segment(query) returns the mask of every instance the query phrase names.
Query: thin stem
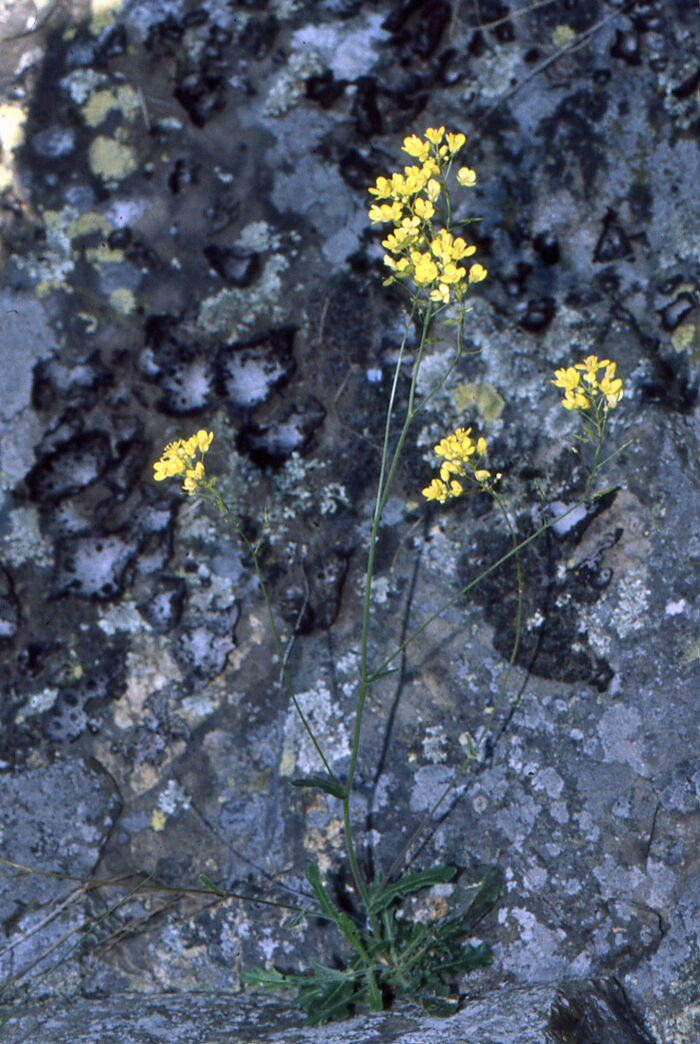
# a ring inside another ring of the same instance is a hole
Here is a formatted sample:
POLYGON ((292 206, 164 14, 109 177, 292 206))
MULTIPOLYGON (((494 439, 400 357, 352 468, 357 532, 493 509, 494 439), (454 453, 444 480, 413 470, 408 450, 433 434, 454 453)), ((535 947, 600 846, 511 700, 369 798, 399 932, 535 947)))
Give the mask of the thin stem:
POLYGON ((519 543, 461 589, 449 599, 436 611, 432 613, 424 623, 408 636, 381 664, 376 670, 374 674, 380 674, 417 638, 429 627, 431 623, 449 609, 467 593, 498 568, 517 554, 547 530, 551 528, 578 508, 583 501, 579 501, 560 515, 545 523, 529 536, 519 543))
POLYGON ((355 883, 371 924, 372 930, 376 938, 380 937, 379 926, 375 916, 370 911, 369 895, 360 869, 355 850, 352 833, 349 804, 351 796, 347 793, 343 799, 343 813, 345 841, 352 872, 355 883))
POLYGON ((237 519, 233 515, 221 496, 215 488, 209 487, 206 491, 221 514, 225 515, 234 529, 245 545, 251 556, 256 574, 264 599, 284 682, 296 710, 308 735, 328 774, 334 783, 340 785, 325 756, 297 699, 287 671, 281 643, 275 622, 271 604, 262 574, 256 549, 244 533, 237 519))
MULTIPOLYGON (((498 697, 480 727, 481 736, 483 741, 501 705, 519 650, 522 622, 522 614, 524 591, 523 573, 518 551, 517 536, 502 498, 494 491, 491 495, 501 511, 511 535, 515 558, 518 593, 514 643, 506 670, 500 684, 498 697)), ((392 863, 385 877, 390 880, 410 850, 429 825, 436 813, 453 790, 476 756, 470 751, 469 755, 464 761, 452 780, 445 788, 438 799, 425 815, 417 828, 392 863)), ((480 743, 481 739, 477 745, 477 756, 480 743)))
MULTIPOLYGON (((594 419, 597 435, 593 462, 582 498, 573 506, 556 518, 545 523, 529 537, 519 543, 502 498, 494 491, 493 496, 501 511, 511 535, 513 546, 510 552, 505 555, 462 589, 399 646, 395 652, 382 663, 377 672, 381 672, 436 618, 503 563, 515 555, 518 586, 518 601, 514 644, 498 697, 481 727, 482 740, 486 734, 500 707, 519 649, 522 625, 522 610, 524 589, 522 567, 518 553, 537 537, 570 514, 586 501, 599 467, 599 457, 602 446, 606 417, 604 412, 602 419, 597 413, 594 419)), ((392 863, 386 876, 389 881, 415 842, 420 837, 468 767, 474 757, 471 752, 439 798, 426 814, 416 830, 392 863)))
MULTIPOLYGON (((363 712, 368 688, 367 654, 372 583, 374 570, 374 562, 378 532, 384 510, 406 436, 413 417, 413 404, 417 379, 431 317, 431 305, 429 301, 424 317, 421 336, 413 371, 406 416, 386 478, 380 476, 369 544, 362 615, 360 680, 360 688, 356 710, 350 765, 345 786, 345 794, 349 795, 357 766, 363 712)), ((389 423, 390 411, 388 411, 385 433, 385 447, 388 442, 390 427, 389 423)), ((404 336, 405 341, 408 330, 404 336)))

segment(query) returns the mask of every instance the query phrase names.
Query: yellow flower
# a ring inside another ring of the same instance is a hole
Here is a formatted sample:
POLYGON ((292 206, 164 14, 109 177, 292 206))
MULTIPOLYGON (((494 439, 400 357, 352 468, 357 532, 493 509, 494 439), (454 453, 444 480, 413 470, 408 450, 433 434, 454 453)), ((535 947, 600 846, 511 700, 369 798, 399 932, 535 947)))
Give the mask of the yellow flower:
POLYGON ((154 465, 154 478, 157 482, 176 475, 185 475, 183 489, 190 494, 196 492, 197 486, 205 477, 204 467, 201 461, 196 461, 197 452, 203 456, 209 448, 213 439, 213 433, 202 430, 186 439, 181 439, 168 444, 165 448, 161 457, 154 465))
POLYGON ((439 181, 434 178, 430 178, 427 184, 426 193, 431 202, 435 203, 440 195, 441 189, 439 181))
POLYGON ((476 252, 476 248, 473 244, 468 246, 461 237, 456 237, 452 243, 451 254, 453 260, 459 260, 466 257, 472 256, 476 252))
POLYGON ((165 457, 154 463, 154 477, 156 481, 161 481, 176 474, 182 473, 185 469, 185 465, 183 461, 177 458, 165 458, 165 457))
POLYGON ((594 404, 596 412, 601 408, 606 411, 617 406, 623 396, 623 384, 621 379, 615 377, 616 364, 607 359, 599 360, 597 356, 590 355, 582 362, 570 367, 556 370, 552 384, 564 390, 563 407, 568 410, 589 410, 594 404), (605 371, 599 380, 598 375, 599 370, 605 371))
POLYGON ((422 141, 418 136, 414 134, 404 139, 402 149, 410 155, 419 159, 421 163, 425 162, 429 154, 429 147, 428 143, 422 141))
POLYGON ((448 498, 448 489, 446 485, 437 478, 433 478, 429 486, 422 490, 422 495, 428 500, 437 500, 441 503, 445 503, 448 498))
POLYGON ((392 191, 392 185, 390 180, 384 177, 378 177, 376 183, 376 188, 369 187, 369 193, 379 198, 390 198, 392 191))
POLYGON ((461 281, 466 275, 466 271, 463 267, 455 265, 453 262, 449 262, 444 265, 441 274, 442 281, 449 284, 455 284, 461 281))
POLYGON ((435 209, 431 201, 419 197, 415 201, 415 213, 421 218, 428 221, 435 213, 435 209))
POLYGON ((441 142, 445 132, 444 126, 436 129, 434 128, 427 128, 425 132, 425 136, 428 141, 437 146, 441 142))
POLYGON ((440 302, 446 304, 450 303, 450 290, 448 285, 444 283, 440 283, 438 287, 434 289, 430 292, 430 299, 436 302, 440 302))
POLYGON ((484 489, 490 488, 492 473, 470 458, 486 456, 487 442, 482 436, 475 442, 471 435, 471 429, 459 428, 444 438, 433 449, 438 457, 444 458, 439 471, 439 479, 434 478, 429 486, 421 492, 429 500, 435 499, 442 503, 451 498, 461 495, 464 491, 464 487, 454 476, 464 476, 468 474, 484 489))
POLYGON ((616 367, 616 363, 610 363, 606 368, 606 373, 600 381, 598 386, 600 390, 605 397, 608 409, 616 407, 623 396, 623 386, 621 378, 613 379, 616 367))
POLYGON ((462 133, 453 134, 448 132, 445 137, 450 154, 453 155, 463 146, 466 140, 465 135, 462 133))
POLYGON ((487 269, 478 263, 476 263, 470 267, 469 274, 469 282, 474 283, 482 281, 487 277, 487 269))
POLYGON ((437 266, 427 253, 423 254, 415 250, 411 252, 411 257, 414 267, 413 278, 416 283, 420 285, 428 285, 436 281, 438 274, 438 270, 437 266))
POLYGON ((390 204, 373 205, 370 209, 369 214, 370 219, 373 223, 391 221, 397 223, 401 218, 403 211, 402 205, 400 201, 395 201, 390 204))
POLYGON ((466 187, 472 187, 476 182, 476 175, 475 171, 467 167, 461 167, 458 171, 456 176, 459 184, 466 187))
POLYGON ((194 468, 187 469, 186 476, 183 483, 183 488, 188 494, 193 495, 197 490, 198 485, 205 477, 204 467, 201 461, 198 461, 194 468))
POLYGON ((408 268, 410 268, 410 263, 407 257, 395 259, 389 255, 385 255, 383 259, 385 264, 400 274, 405 273, 408 268))

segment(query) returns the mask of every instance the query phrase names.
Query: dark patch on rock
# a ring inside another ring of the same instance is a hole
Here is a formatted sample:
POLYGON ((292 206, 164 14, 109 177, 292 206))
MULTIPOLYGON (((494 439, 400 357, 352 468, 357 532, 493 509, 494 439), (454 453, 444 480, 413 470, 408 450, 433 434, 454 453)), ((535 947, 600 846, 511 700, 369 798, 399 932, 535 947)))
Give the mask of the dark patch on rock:
POLYGON ((253 423, 244 425, 239 432, 236 442, 239 451, 248 454, 257 466, 262 467, 269 466, 278 467, 295 452, 303 452, 308 446, 316 429, 322 424, 325 417, 325 410, 319 401, 312 396, 308 396, 301 403, 288 405, 281 408, 274 419, 259 424, 253 423))
POLYGON ((36 410, 48 411, 60 404, 63 408, 80 406, 83 410, 91 408, 97 400, 97 393, 112 384, 112 378, 101 363, 99 354, 96 350, 86 359, 78 358, 71 362, 52 358, 39 361, 33 370, 32 405, 36 410))
POLYGON ((39 459, 28 475, 26 481, 32 499, 39 503, 52 504, 83 490, 106 472, 110 459, 110 446, 109 437, 101 431, 93 431, 76 435, 39 459))
POLYGON ((216 67, 216 59, 212 60, 205 52, 200 63, 194 67, 187 63, 176 70, 176 85, 173 96, 187 113, 194 125, 202 129, 210 119, 225 106, 227 84, 222 72, 216 67))
POLYGON ((48 740, 58 743, 73 741, 87 731, 94 734, 100 731, 105 719, 109 701, 121 699, 126 685, 126 661, 129 642, 123 637, 110 639, 109 646, 105 648, 104 636, 90 642, 93 648, 93 660, 84 666, 81 678, 74 682, 59 685, 56 699, 52 707, 42 715, 41 723, 42 733, 48 740))
MULTIPOLYGON (((539 620, 539 624, 531 628, 522 625, 516 663, 540 677, 572 683, 583 682, 605 692, 614 676, 610 665, 590 649, 578 622, 578 606, 596 602, 610 582, 613 572, 604 566, 604 550, 612 544, 608 539, 602 541, 597 554, 558 575, 557 564, 564 556, 564 547, 572 551, 593 520, 605 508, 599 503, 560 539, 550 532, 523 550, 520 559, 524 578, 523 625, 528 620, 539 620)), ((510 559, 476 586, 468 596, 483 608, 486 619, 494 628, 493 645, 507 661, 514 647, 517 610, 517 574, 514 561, 510 559)), ((473 538, 471 549, 457 563, 460 586, 467 584, 511 549, 508 539, 483 530, 473 538)), ((613 543, 623 534, 619 531, 611 538, 613 543)))
POLYGON ((383 28, 393 33, 393 44, 399 48, 405 60, 411 55, 423 59, 429 58, 439 47, 443 34, 449 23, 452 12, 450 4, 443 0, 432 0, 428 3, 424 0, 401 0, 383 23, 383 28))
POLYGON ((582 177, 585 186, 592 186, 595 182, 600 169, 605 163, 606 150, 601 132, 595 125, 602 120, 608 105, 607 94, 581 89, 570 94, 561 101, 552 114, 541 120, 535 131, 535 137, 543 140, 544 164, 553 186, 559 184, 571 189, 577 177, 582 177))
POLYGON ((69 593, 101 601, 110 601, 120 596, 124 588, 127 571, 134 561, 138 548, 126 534, 116 532, 99 535, 87 535, 59 541, 56 546, 57 559, 51 593, 53 599, 69 593))
POLYGON ((288 327, 269 331, 251 340, 221 346, 216 357, 217 390, 234 414, 241 410, 250 410, 267 401, 273 393, 288 383, 295 369, 293 354, 294 328, 288 327))
POLYGON ((612 57, 623 61, 627 64, 633 66, 637 66, 641 64, 641 39, 639 33, 634 30, 628 30, 616 29, 614 41, 610 49, 610 53, 612 57))
POLYGON ((247 287, 254 282, 260 271, 260 262, 259 255, 251 251, 223 247, 214 244, 204 247, 203 252, 211 268, 229 285, 239 287, 247 287))
POLYGON ((185 581, 180 577, 158 576, 155 591, 148 600, 140 603, 137 607, 139 611, 157 634, 165 634, 174 628, 180 622, 186 591, 185 581))
POLYGON ((606 213, 603 223, 603 229, 600 235, 594 251, 594 261, 600 263, 608 263, 615 260, 627 259, 633 256, 632 245, 623 227, 614 211, 610 210, 606 213))
POLYGON ((555 303, 553 298, 549 297, 542 298, 528 301, 524 315, 519 320, 521 326, 529 332, 541 332, 549 326, 555 314, 555 303))
POLYGON ((301 586, 286 581, 279 597, 281 613, 286 622, 295 629, 295 633, 306 635, 317 629, 327 630, 336 620, 340 608, 343 586, 347 572, 350 550, 336 548, 307 559, 302 563, 304 582, 301 586))
POLYGON ((168 178, 168 187, 173 195, 177 195, 182 191, 190 187, 199 183, 200 169, 200 165, 196 163, 190 164, 185 159, 179 158, 175 160, 172 171, 168 178))
POLYGON ((677 296, 671 303, 661 310, 660 314, 663 327, 669 332, 677 328, 696 306, 696 302, 693 296, 688 291, 684 291, 677 296))
POLYGON ((560 247, 558 239, 552 232, 546 231, 542 231, 533 238, 533 246, 536 252, 547 265, 554 265, 560 260, 560 247))
POLYGON ((632 1008, 623 988, 615 978, 607 981, 592 981, 584 983, 571 983, 559 987, 552 1009, 548 1028, 552 1035, 552 1044, 646 1044, 657 1044, 656 1040, 647 1031, 642 1021, 632 1008))
POLYGON ((109 59, 118 57, 126 52, 128 45, 128 35, 124 24, 117 24, 108 30, 102 37, 96 52, 95 61, 96 65, 100 66, 105 65, 109 59))
POLYGON ((20 617, 20 607, 16 596, 11 574, 0 564, 0 645, 11 642, 19 629, 20 617))
POLYGON ((259 17, 255 17, 250 20, 239 37, 239 44, 244 55, 259 60, 265 57, 271 52, 275 42, 279 24, 277 18, 272 14, 266 14, 259 17))
POLYGON ((370 138, 382 134, 382 120, 377 101, 378 84, 374 77, 366 76, 360 76, 355 83, 355 92, 351 109, 351 115, 354 121, 356 133, 363 138, 370 138))
POLYGON ((687 78, 677 87, 673 91, 673 96, 679 100, 684 100, 692 96, 697 90, 700 85, 700 67, 696 71, 687 78))
POLYGON ((326 109, 331 108, 344 92, 347 81, 336 81, 330 70, 326 70, 318 75, 309 77, 306 83, 306 96, 310 99, 326 109))

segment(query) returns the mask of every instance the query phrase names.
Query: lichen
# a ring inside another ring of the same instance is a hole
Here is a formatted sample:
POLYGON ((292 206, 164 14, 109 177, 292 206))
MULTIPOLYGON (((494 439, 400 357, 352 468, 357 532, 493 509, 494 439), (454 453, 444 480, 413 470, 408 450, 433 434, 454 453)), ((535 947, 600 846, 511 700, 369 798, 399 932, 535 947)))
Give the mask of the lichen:
POLYGON ((136 169, 137 163, 133 151, 130 146, 121 143, 112 138, 99 134, 89 146, 89 161, 92 172, 106 181, 117 180, 123 180, 136 169))

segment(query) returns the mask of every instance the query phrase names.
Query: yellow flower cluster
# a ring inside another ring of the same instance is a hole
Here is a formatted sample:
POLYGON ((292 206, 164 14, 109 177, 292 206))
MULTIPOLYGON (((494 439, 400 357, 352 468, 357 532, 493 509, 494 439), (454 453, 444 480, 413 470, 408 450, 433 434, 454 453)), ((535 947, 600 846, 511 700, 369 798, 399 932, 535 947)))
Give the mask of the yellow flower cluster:
POLYGON ((187 439, 181 439, 167 445, 161 457, 154 465, 154 477, 157 482, 176 475, 184 475, 183 487, 184 491, 191 495, 196 493, 199 485, 203 482, 206 476, 202 461, 196 459, 198 451, 201 456, 206 453, 213 439, 213 433, 201 430, 187 439))
MULTIPOLYGON (((387 285, 398 279, 407 279, 428 291, 431 300, 448 304, 453 293, 461 300, 469 283, 479 282, 487 276, 486 268, 476 262, 468 268, 458 263, 475 254, 476 248, 443 228, 435 229, 433 223, 439 198, 446 193, 446 175, 456 154, 466 142, 464 134, 451 134, 442 127, 426 129, 424 140, 414 134, 404 139, 402 149, 421 164, 406 166, 403 173, 393 173, 390 178, 380 177, 368 192, 379 200, 390 200, 370 206, 369 216, 372 223, 391 222, 395 228, 382 243, 388 252, 383 261, 392 271, 392 276, 385 281, 387 285)), ((476 173, 466 166, 457 171, 457 182, 465 187, 476 183, 476 173)))
POLYGON ((490 471, 480 466, 477 460, 471 458, 483 458, 487 452, 487 441, 482 437, 475 441, 471 436, 471 428, 466 429, 461 428, 444 438, 433 449, 438 457, 446 458, 440 467, 440 477, 433 479, 428 487, 421 491, 426 500, 436 500, 443 504, 449 499, 460 496, 464 491, 463 485, 455 476, 465 476, 469 474, 483 489, 488 486, 491 476, 490 471))
POLYGON ((583 363, 555 371, 555 377, 551 382, 556 386, 565 390, 562 405, 569 410, 588 410, 592 407, 597 411, 601 406, 604 412, 617 406, 623 396, 622 380, 615 377, 616 364, 606 359, 600 360, 592 354, 586 358, 583 363), (603 371, 602 377, 598 377, 598 371, 603 371))

